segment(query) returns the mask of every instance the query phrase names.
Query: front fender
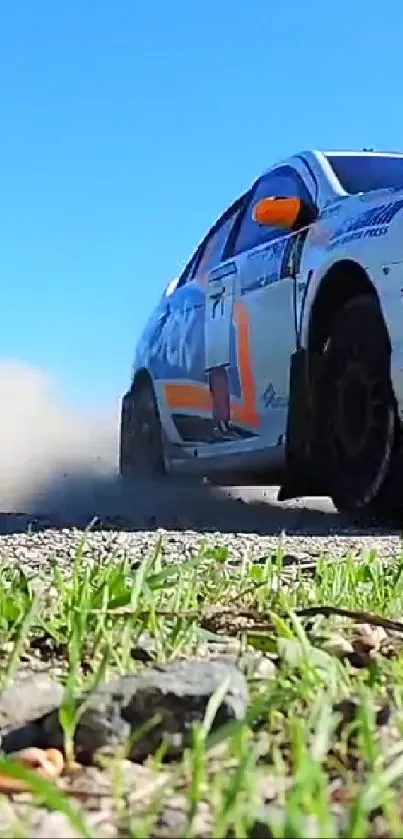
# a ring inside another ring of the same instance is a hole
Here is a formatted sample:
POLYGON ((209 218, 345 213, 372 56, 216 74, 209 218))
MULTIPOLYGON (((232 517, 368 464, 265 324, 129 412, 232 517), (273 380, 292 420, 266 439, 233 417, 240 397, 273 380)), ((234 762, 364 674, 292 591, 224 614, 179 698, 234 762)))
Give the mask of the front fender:
POLYGON ((381 266, 379 270, 379 280, 376 285, 381 308, 389 337, 391 353, 390 362, 390 375, 395 396, 397 409, 400 420, 403 421, 403 261, 381 266))
POLYGON ((385 288, 390 288, 390 281, 385 287, 385 277, 384 268, 403 262, 403 191, 393 190, 359 195, 329 206, 310 230, 307 237, 301 267, 300 315, 300 334, 302 346, 307 346, 310 313, 323 279, 335 264, 345 261, 353 263, 363 270, 374 287, 386 312, 388 302, 383 300, 385 288))

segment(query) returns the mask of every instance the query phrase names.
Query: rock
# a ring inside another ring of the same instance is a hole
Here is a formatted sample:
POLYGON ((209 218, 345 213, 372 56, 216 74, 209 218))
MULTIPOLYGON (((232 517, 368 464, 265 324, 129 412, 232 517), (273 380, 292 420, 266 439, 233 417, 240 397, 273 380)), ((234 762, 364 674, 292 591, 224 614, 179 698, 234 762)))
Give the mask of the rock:
POLYGON ((227 678, 229 682, 226 693, 215 717, 213 729, 231 720, 242 718, 246 711, 248 700, 248 689, 245 677, 233 664, 220 660, 189 660, 174 662, 164 665, 147 668, 136 677, 137 684, 129 703, 122 710, 122 715, 130 724, 133 731, 141 727, 155 715, 159 716, 161 720, 159 724, 149 731, 141 741, 134 744, 130 754, 132 760, 141 759, 157 749, 164 740, 167 746, 167 757, 179 756, 190 742, 192 727, 195 722, 203 720, 209 699, 227 678))
POLYGON ((26 672, 0 692, 0 729, 10 726, 18 726, 35 720, 52 710, 60 706, 63 698, 63 687, 52 679, 46 673, 26 672))
POLYGON ((1 751, 6 753, 15 752, 35 746, 42 747, 42 735, 41 726, 36 721, 45 714, 60 707, 63 697, 63 687, 53 680, 45 673, 38 673, 24 670, 17 678, 3 689, 0 694, 0 741, 1 751))
POLYGON ((29 836, 33 839, 45 839, 50 836, 54 839, 79 839, 80 833, 76 831, 67 815, 59 811, 52 812, 43 808, 35 810, 31 819, 30 830, 29 836))
POLYGON ((42 735, 41 726, 36 721, 45 714, 59 707, 63 698, 63 687, 53 680, 46 673, 40 673, 25 671, 15 681, 6 686, 0 694, 0 746, 3 753, 15 752, 26 748, 42 746, 42 735))
MULTIPOLYGON (((162 810, 159 815, 152 835, 157 839, 173 839, 176 837, 186 835, 186 831, 188 808, 188 802, 185 796, 181 795, 175 795, 170 797, 169 802, 162 810)), ((201 801, 198 804, 194 818, 191 834, 199 839, 209 839, 212 835, 212 818, 211 809, 207 802, 201 801)))
MULTIPOLYGON (((124 720, 121 713, 122 709, 129 700, 136 686, 136 676, 127 676, 104 684, 91 694, 85 694, 77 700, 77 704, 82 710, 76 730, 74 739, 76 760, 84 764, 91 763, 96 752, 113 753, 120 747, 125 746, 130 736, 131 729, 129 723, 124 720)), ((58 709, 48 714, 41 720, 42 738, 47 747, 63 749, 64 741, 64 736, 59 720, 59 714, 58 709)))
POLYGON ((323 642, 321 646, 324 651, 331 655, 341 659, 345 658, 351 655, 354 651, 353 647, 350 641, 340 634, 334 634, 323 642))
MULTIPOLYGON (((90 695, 82 697, 78 702, 86 701, 75 732, 75 752, 77 760, 85 764, 92 762, 96 753, 113 754, 118 748, 127 746, 130 734, 135 733, 158 714, 161 720, 142 737, 141 741, 133 744, 128 755, 131 760, 140 760, 156 750, 165 741, 167 745, 167 757, 179 756, 190 741, 193 722, 203 720, 209 699, 228 677, 229 683, 226 694, 216 715, 214 727, 243 716, 247 708, 248 690, 245 677, 233 664, 223 661, 187 660, 146 668, 138 674, 125 676, 105 684, 90 695)), ((63 733, 60 725, 57 711, 53 711, 41 720, 43 740, 47 747, 63 748, 63 733)))
POLYGON ((380 626, 374 626, 367 624, 357 624, 355 628, 353 642, 353 647, 355 652, 375 652, 379 651, 382 645, 388 638, 387 634, 384 628, 380 626))
MULTIPOLYGON (((358 699, 354 698, 347 698, 342 700, 333 706, 333 711, 340 714, 341 718, 337 730, 339 734, 342 728, 342 727, 355 722, 358 716, 360 708, 360 703, 358 699)), ((392 713, 392 709, 390 703, 386 701, 376 703, 375 710, 375 724, 380 727, 387 725, 389 723, 392 713)))
POLYGON ((146 663, 156 660, 157 655, 156 642, 149 632, 143 631, 137 639, 131 651, 131 657, 136 660, 146 663))
POLYGON ((119 784, 120 794, 126 796, 127 804, 133 808, 137 805, 142 812, 147 805, 152 802, 154 796, 159 789, 167 785, 169 778, 168 772, 161 770, 157 771, 143 764, 137 764, 127 760, 114 761, 112 766, 100 768, 95 766, 80 767, 71 774, 67 773, 59 782, 59 787, 78 800, 86 799, 86 807, 90 809, 97 806, 97 801, 99 797, 115 799, 116 793, 116 778, 119 777, 119 784))
POLYGON ((1 735, 1 752, 8 754, 32 747, 42 747, 43 741, 42 729, 40 724, 33 722, 24 725, 16 726, 12 726, 2 730, 1 735))
POLYGON ((276 675, 276 667, 274 662, 267 656, 250 649, 237 655, 231 653, 213 656, 209 661, 217 661, 228 664, 230 663, 237 667, 247 678, 252 679, 266 680, 272 678, 276 675))
POLYGON ((388 639, 388 636, 383 628, 366 624, 360 624, 355 627, 353 636, 351 641, 340 635, 334 635, 324 641, 321 647, 328 653, 342 660, 347 659, 354 668, 365 668, 371 666, 374 659, 380 653, 383 646, 388 639))
POLYGON ((277 672, 275 664, 269 657, 262 655, 258 655, 256 656, 251 656, 250 659, 251 676, 256 679, 265 680, 274 678, 277 672))

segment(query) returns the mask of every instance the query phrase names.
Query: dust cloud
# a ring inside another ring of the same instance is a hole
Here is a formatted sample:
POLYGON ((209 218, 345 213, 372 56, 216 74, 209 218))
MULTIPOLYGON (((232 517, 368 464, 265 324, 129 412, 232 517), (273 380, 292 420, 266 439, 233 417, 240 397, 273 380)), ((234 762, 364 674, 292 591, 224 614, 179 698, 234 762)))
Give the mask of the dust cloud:
POLYGON ((157 526, 181 528, 221 529, 225 522, 232 530, 239 522, 239 502, 225 497, 219 489, 173 481, 167 494, 165 481, 143 480, 122 484, 118 475, 118 438, 120 402, 101 412, 75 411, 61 400, 58 382, 54 381, 43 371, 12 361, 1 361, 0 369, 0 534, 26 528, 26 519, 38 521, 39 527, 86 527, 96 518, 101 527, 108 521, 119 529, 149 529, 157 526))
POLYGON ((97 526, 121 530, 149 530, 159 526, 167 529, 223 532, 278 533, 282 530, 295 530, 299 528, 315 533, 328 529, 331 517, 328 511, 320 512, 291 504, 279 505, 268 486, 234 487, 204 485, 199 481, 170 479, 168 492, 165 481, 143 480, 123 485, 118 476, 118 440, 120 401, 102 411, 78 411, 63 403, 58 384, 42 371, 14 361, 2 360, 0 367, 0 534, 25 532, 28 524, 40 530, 50 527, 86 527, 96 519, 97 526))
POLYGON ((64 404, 58 393, 57 384, 43 371, 12 361, 1 361, 0 369, 0 512, 11 512, 90 516, 99 502, 98 496, 100 492, 105 506, 106 496, 112 491, 117 479, 119 404, 101 412, 76 411, 64 404))
POLYGON ((72 410, 60 397, 59 382, 53 381, 44 371, 11 361, 1 361, 0 366, 0 534, 26 528, 26 519, 38 521, 39 527, 85 527, 95 520, 103 527, 107 521, 120 529, 138 529, 159 526, 188 527, 198 519, 199 526, 210 525, 212 515, 215 529, 220 525, 223 513, 209 489, 172 483, 168 494, 164 480, 160 483, 155 479, 135 481, 123 485, 118 476, 118 439, 120 402, 101 413, 72 410))

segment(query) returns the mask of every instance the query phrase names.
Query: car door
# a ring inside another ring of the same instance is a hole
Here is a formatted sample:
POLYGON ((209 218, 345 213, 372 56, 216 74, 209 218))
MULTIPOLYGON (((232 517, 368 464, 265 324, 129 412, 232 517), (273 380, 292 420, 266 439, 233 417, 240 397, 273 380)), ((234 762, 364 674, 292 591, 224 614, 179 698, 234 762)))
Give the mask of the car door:
MULTIPOLYGON (((212 267, 220 264, 225 246, 234 221, 242 205, 237 200, 221 217, 213 226, 198 249, 192 270, 185 275, 182 283, 180 280, 169 300, 170 313, 165 332, 166 356, 170 362, 165 368, 164 393, 168 413, 181 442, 185 444, 196 442, 210 442, 214 435, 212 412, 212 398, 206 361, 206 345, 217 353, 220 336, 216 334, 214 340, 206 328, 206 316, 213 302, 209 273, 212 267)), ((217 298, 217 306, 221 303, 217 298)))
POLYGON ((228 263, 236 266, 236 284, 233 320, 237 335, 236 367, 241 389, 241 399, 232 401, 231 420, 246 430, 256 434, 268 445, 278 445, 285 432, 288 405, 290 357, 296 347, 295 311, 296 289, 299 259, 307 229, 297 232, 259 226, 253 219, 252 210, 257 200, 268 196, 298 197, 313 205, 313 198, 301 175, 288 164, 273 170, 260 178, 255 184, 238 229, 227 249, 228 263))

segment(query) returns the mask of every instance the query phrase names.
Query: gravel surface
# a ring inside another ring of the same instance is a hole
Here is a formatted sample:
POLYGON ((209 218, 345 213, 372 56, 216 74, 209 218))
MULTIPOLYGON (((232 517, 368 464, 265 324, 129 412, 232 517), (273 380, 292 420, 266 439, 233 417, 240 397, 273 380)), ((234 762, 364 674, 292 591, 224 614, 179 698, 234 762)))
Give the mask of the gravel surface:
MULTIPOLYGON (((312 535, 303 528, 294 528, 282 530, 281 526, 272 533, 266 535, 235 529, 232 533, 218 530, 201 531, 191 528, 178 529, 158 526, 154 529, 131 530, 131 522, 127 519, 127 524, 119 518, 115 524, 113 518, 109 519, 104 526, 100 523, 87 533, 83 527, 52 527, 46 522, 44 528, 40 519, 18 516, 18 532, 0 533, 0 556, 2 562, 17 562, 29 575, 45 569, 47 564, 55 561, 68 568, 78 547, 85 537, 85 554, 102 560, 109 555, 115 556, 130 555, 138 561, 152 552, 160 540, 166 560, 177 562, 197 552, 201 546, 226 547, 230 561, 239 563, 247 559, 257 561, 276 551, 281 543, 285 551, 287 560, 317 558, 324 554, 342 556, 349 552, 360 553, 375 549, 383 557, 396 555, 401 549, 401 535, 396 531, 383 532, 379 529, 363 530, 357 527, 345 525, 334 526, 326 533, 312 535)), ((12 517, 9 518, 7 528, 12 530, 12 517)))
MULTIPOLYGON (((46 568, 55 563, 67 572, 84 537, 84 554, 94 560, 115 559, 127 555, 133 558, 133 567, 153 552, 159 542, 166 561, 178 563, 198 552, 201 547, 224 547, 232 564, 238 566, 247 560, 264 560, 282 545, 287 563, 316 561, 321 555, 345 556, 349 551, 358 556, 375 549, 383 557, 393 557, 402 550, 400 532, 354 526, 337 515, 327 499, 301 499, 281 505, 276 502, 276 488, 253 487, 215 490, 177 486, 168 492, 166 487, 139 488, 130 495, 122 494, 115 483, 112 490, 106 485, 75 496, 72 486, 56 497, 53 509, 49 496, 28 514, 0 513, 0 560, 6 565, 15 564, 32 577, 46 578, 46 568), (86 527, 95 516, 92 527, 86 534, 86 527)), ((163 720, 163 730, 171 734, 174 751, 181 753, 188 740, 188 719, 202 719, 208 700, 227 672, 232 686, 224 710, 227 718, 242 716, 247 702, 247 689, 244 677, 227 650, 224 663, 205 662, 170 664, 168 671, 151 667, 146 676, 122 678, 118 693, 115 685, 100 689, 77 731, 84 763, 95 746, 106 747, 124 740, 132 722, 142 719, 143 707, 157 709, 163 720)), ((30 748, 61 746, 57 709, 60 704, 60 686, 49 681, 45 674, 30 672, 30 692, 25 694, 30 708, 16 700, 13 686, 2 693, 0 708, 3 750, 7 752, 30 748)), ((116 835, 113 826, 115 819, 111 777, 94 766, 86 766, 78 779, 65 780, 71 793, 72 784, 83 784, 86 811, 90 825, 103 836, 116 835)), ((0 808, 0 830, 12 829, 16 816, 30 822, 29 837, 77 836, 64 814, 34 807, 29 796, 21 794, 12 801, 3 798, 0 808)), ((138 801, 144 802, 163 780, 163 773, 126 761, 124 765, 124 778, 133 797, 133 813, 138 801)), ((168 808, 164 810, 161 825, 155 825, 153 836, 177 835, 183 826, 185 804, 173 795, 168 808)), ((198 816, 197 837, 209 836, 209 817, 202 805, 198 816)), ((260 678, 272 678, 273 663, 262 656, 263 669, 260 678)), ((147 752, 158 746, 161 731, 157 729, 147 746, 147 752)), ((257 829, 256 835, 268 836, 267 828, 257 829)))
POLYGON ((338 515, 327 498, 302 498, 279 504, 276 499, 278 486, 229 487, 219 488, 181 484, 179 482, 134 486, 129 490, 121 485, 114 476, 82 477, 72 474, 64 477, 33 498, 20 514, 13 512, 0 513, 0 552, 3 559, 16 560, 25 568, 35 572, 54 559, 68 566, 85 529, 92 520, 97 520, 86 541, 86 549, 97 557, 128 552, 138 559, 151 551, 161 537, 166 558, 177 561, 195 551, 203 544, 227 546, 231 560, 238 562, 245 558, 258 558, 276 550, 281 537, 288 554, 316 558, 325 552, 340 556, 348 552, 375 549, 385 556, 393 555, 401 549, 400 532, 370 527, 355 526, 338 515))

